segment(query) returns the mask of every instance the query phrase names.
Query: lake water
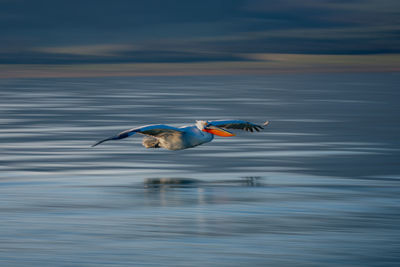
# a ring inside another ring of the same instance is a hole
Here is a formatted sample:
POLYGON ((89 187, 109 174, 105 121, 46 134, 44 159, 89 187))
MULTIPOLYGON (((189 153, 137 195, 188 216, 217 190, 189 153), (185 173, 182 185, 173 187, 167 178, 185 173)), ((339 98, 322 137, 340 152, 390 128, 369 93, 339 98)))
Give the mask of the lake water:
POLYGON ((145 77, 0 80, 0 266, 348 266, 398 266, 400 259, 400 74, 362 74, 336 74, 202 77, 145 77), (257 123, 272 122, 262 133, 239 132, 235 138, 216 137, 213 142, 185 151, 150 150, 142 147, 140 136, 105 143, 94 148, 90 147, 94 142, 133 127, 156 123, 178 126, 193 123, 197 119, 244 119, 257 123))

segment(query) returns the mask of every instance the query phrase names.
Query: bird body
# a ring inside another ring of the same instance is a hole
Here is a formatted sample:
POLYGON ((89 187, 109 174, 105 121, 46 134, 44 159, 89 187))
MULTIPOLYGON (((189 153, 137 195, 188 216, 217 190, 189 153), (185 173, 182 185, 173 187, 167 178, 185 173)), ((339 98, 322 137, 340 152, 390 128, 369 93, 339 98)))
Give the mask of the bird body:
MULTIPOLYGON (((178 128, 166 125, 149 125, 131 129, 122 132, 114 136, 107 138, 96 143, 92 146, 98 145, 106 141, 122 139, 138 133, 146 135, 143 140, 142 144, 147 148, 164 148, 170 150, 180 150, 195 147, 202 144, 207 143, 212 141, 215 135, 226 137, 234 136, 234 134, 225 129, 240 129, 253 132, 253 130, 258 131, 264 127, 245 121, 237 120, 221 120, 219 121, 197 121, 195 125, 187 126, 178 128)), ((268 121, 263 124, 263 126, 267 125, 268 121)))
POLYGON ((186 126, 188 127, 183 127, 177 128, 177 133, 166 133, 161 136, 157 137, 148 136, 144 137, 143 141, 143 145, 147 148, 157 148, 161 147, 170 150, 179 150, 193 147, 212 141, 214 137, 214 135, 207 132, 200 131, 196 126, 186 126))

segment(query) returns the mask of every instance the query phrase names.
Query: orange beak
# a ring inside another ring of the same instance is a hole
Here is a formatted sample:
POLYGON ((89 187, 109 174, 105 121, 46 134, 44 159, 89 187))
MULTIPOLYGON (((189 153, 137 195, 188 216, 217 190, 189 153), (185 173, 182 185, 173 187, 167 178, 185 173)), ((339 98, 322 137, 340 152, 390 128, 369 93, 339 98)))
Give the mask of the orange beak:
POLYGON ((221 128, 214 126, 207 126, 203 131, 216 135, 224 137, 231 137, 236 135, 232 133, 221 128))

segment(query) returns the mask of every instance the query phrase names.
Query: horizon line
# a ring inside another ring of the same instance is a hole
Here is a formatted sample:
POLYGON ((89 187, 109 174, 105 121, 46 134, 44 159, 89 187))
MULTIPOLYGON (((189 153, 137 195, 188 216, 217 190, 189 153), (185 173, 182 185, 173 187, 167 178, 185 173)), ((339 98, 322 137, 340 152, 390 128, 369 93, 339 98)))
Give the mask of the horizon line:
POLYGON ((313 54, 308 54, 255 53, 253 54, 242 54, 248 61, 224 61, 181 63, 109 63, 87 64, 0 64, 0 79, 13 78, 57 78, 102 77, 113 77, 132 76, 137 77, 160 76, 194 76, 217 75, 247 75, 311 73, 332 73, 355 72, 400 72, 400 53, 386 54, 343 55, 313 54))

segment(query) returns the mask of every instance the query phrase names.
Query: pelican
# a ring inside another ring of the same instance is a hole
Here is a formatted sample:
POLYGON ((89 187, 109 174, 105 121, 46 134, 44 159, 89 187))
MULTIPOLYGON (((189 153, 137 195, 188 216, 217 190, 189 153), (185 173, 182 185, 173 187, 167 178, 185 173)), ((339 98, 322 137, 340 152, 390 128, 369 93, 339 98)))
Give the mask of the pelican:
MULTIPOLYGON (((126 130, 114 136, 99 141, 91 146, 93 147, 110 140, 117 140, 126 138, 137 133, 145 135, 142 142, 143 146, 147 148, 164 148, 170 150, 180 150, 195 147, 212 141, 215 135, 226 137, 236 136, 227 130, 225 129, 239 129, 253 132, 254 130, 259 131, 264 128, 261 126, 247 121, 239 120, 223 120, 209 121, 197 120, 195 125, 179 127, 179 128, 166 125, 156 124, 158 125, 148 125, 136 128, 126 130)), ((262 126, 267 126, 269 122, 267 120, 262 126)))

